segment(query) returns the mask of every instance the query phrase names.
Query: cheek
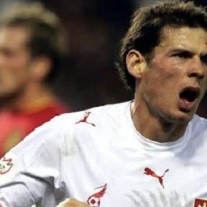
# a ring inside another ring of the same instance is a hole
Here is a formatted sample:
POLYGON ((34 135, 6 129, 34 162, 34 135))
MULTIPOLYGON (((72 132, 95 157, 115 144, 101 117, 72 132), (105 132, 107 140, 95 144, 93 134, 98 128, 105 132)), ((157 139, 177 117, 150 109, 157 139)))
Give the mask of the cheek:
POLYGON ((163 64, 156 64, 152 65, 152 68, 146 73, 146 77, 147 83, 151 85, 152 84, 154 85, 154 89, 158 90, 159 89, 163 89, 166 91, 167 89, 174 88, 177 83, 178 83, 179 79, 183 76, 182 71, 180 68, 172 64, 169 68, 169 64, 171 63, 167 62, 167 65, 164 61, 163 64))
POLYGON ((161 80, 173 78, 184 72, 184 68, 187 66, 185 66, 177 61, 176 61, 172 59, 167 59, 164 57, 154 60, 150 65, 151 71, 156 74, 154 75, 157 76, 157 79, 163 79, 161 80))
POLYGON ((143 81, 140 88, 143 94, 144 99, 148 102, 150 103, 157 104, 155 105, 163 104, 163 102, 167 102, 171 99, 172 102, 172 97, 171 97, 176 89, 176 82, 177 78, 172 74, 164 71, 160 72, 156 71, 153 73, 149 73, 144 76, 142 81, 143 81))
POLYGON ((27 82, 29 81, 29 75, 28 68, 24 65, 26 64, 19 63, 15 65, 14 63, 11 64, 6 67, 5 65, 5 70, 3 70, 0 72, 3 77, 1 80, 1 83, 10 87, 13 88, 21 87, 21 85, 23 85, 27 82))
POLYGON ((160 70, 151 69, 143 75, 142 80, 144 87, 153 90, 151 91, 158 90, 159 90, 165 81, 166 83, 169 78, 170 78, 170 74, 169 74, 165 72, 160 70))
POLYGON ((28 75, 29 70, 28 69, 28 61, 24 58, 14 58, 13 60, 15 61, 8 61, 8 62, 7 66, 4 67, 8 70, 7 71, 11 78, 12 77, 13 77, 17 79, 23 79, 27 77, 28 75))
POLYGON ((17 58, 12 61, 13 60, 11 60, 7 62, 7 65, 10 70, 15 72, 18 73, 25 72, 25 68, 27 67, 27 61, 24 59, 19 59, 17 58))
POLYGON ((160 83, 161 83, 156 76, 149 75, 145 75, 147 76, 144 76, 140 85, 140 89, 139 89, 141 92, 144 98, 145 99, 149 102, 153 101, 154 103, 155 99, 157 99, 161 94, 161 90, 160 92, 161 88, 162 88, 160 83))

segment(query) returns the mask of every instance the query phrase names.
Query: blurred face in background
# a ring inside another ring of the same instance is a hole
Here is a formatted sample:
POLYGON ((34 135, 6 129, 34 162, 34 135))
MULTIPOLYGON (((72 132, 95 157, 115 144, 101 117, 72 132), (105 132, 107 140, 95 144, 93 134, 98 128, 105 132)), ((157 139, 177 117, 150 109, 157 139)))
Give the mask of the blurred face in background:
POLYGON ((29 36, 29 31, 22 27, 13 26, 11 27, 4 27, 0 28, 0 101, 12 100, 22 95, 30 84, 31 80, 31 76, 29 68, 31 64, 31 59, 29 51, 26 46, 29 36))

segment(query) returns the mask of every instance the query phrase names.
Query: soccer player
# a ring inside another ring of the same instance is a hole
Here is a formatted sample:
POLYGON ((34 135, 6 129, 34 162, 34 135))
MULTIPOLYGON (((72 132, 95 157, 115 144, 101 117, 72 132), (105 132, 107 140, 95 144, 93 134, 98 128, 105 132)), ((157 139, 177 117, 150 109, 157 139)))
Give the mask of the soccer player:
POLYGON ((14 148, 1 160, 0 187, 0 204, 4 207, 28 207, 34 204, 46 207, 58 206, 65 207, 198 207, 207 205, 207 187, 206 183, 207 173, 206 155, 207 151, 207 120, 196 115, 196 111, 207 87, 207 15, 205 9, 195 6, 192 2, 164 2, 141 8, 135 11, 129 30, 123 38, 120 55, 119 70, 122 78, 129 88, 134 91, 134 99, 127 102, 97 107, 78 112, 60 115, 36 130, 14 148))
POLYGON ((69 111, 69 107, 63 104, 55 94, 52 89, 51 84, 61 68, 65 57, 67 53, 65 32, 58 17, 53 13, 47 10, 40 4, 22 4, 9 10, 6 10, 0 21, 0 132, 0 158, 11 148, 19 142, 28 134, 38 126, 49 120, 56 115, 69 111))

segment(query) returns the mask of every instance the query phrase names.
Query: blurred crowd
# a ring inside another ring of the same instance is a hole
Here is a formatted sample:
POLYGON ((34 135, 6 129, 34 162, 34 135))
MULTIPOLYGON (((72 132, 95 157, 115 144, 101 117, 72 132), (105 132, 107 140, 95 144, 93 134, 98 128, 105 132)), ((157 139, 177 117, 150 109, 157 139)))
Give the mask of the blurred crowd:
MULTIPOLYGON (((129 99, 133 96, 126 90, 118 77, 115 64, 121 38, 125 32, 128 26, 130 17, 135 7, 137 7, 142 4, 154 3, 157 0, 92 0, 88 1, 82 0, 42 0, 41 2, 47 7, 56 13, 62 19, 70 40, 68 44, 70 53, 65 67, 55 83, 54 88, 57 94, 62 98, 65 103, 70 105, 71 109, 75 111, 99 105, 124 101, 129 99)), ((207 117, 206 102, 207 104, 207 94, 203 100, 198 111, 199 114, 207 117)), ((17 0, 13 1, 6 0, 0 3, 1 10, 5 8, 9 2, 17 2, 17 0)), ((206 3, 201 0, 197 0, 195 3, 205 5, 206 3)), ((33 0, 24 0, 28 2, 33 0)))

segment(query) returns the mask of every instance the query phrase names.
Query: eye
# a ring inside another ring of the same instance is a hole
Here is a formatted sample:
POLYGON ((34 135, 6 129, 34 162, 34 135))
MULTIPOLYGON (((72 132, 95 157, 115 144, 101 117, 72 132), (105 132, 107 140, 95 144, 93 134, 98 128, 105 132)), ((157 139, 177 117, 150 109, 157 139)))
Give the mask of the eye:
POLYGON ((201 60, 203 64, 204 63, 206 66, 207 64, 207 55, 203 55, 205 56, 201 56, 201 60))
POLYGON ((12 57, 16 54, 14 52, 6 48, 0 48, 0 54, 6 57, 12 57))
POLYGON ((171 56, 175 57, 184 58, 188 58, 192 57, 192 54, 186 51, 180 51, 175 53, 171 56))

